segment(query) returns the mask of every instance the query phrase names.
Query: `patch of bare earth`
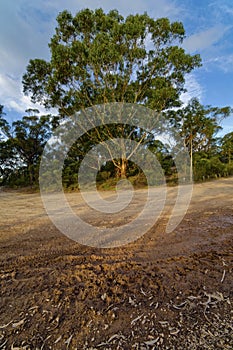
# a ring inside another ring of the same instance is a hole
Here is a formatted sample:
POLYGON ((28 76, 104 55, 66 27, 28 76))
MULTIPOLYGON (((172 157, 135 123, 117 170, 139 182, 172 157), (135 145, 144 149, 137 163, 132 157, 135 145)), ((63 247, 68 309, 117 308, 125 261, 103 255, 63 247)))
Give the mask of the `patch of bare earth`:
MULTIPOLYGON (((62 235, 49 220, 43 208, 39 194, 28 194, 16 192, 1 192, 0 277, 1 292, 0 305, 0 349, 56 349, 177 349, 215 349, 233 349, 233 282, 232 277, 233 255, 233 177, 208 183, 195 185, 191 204, 187 213, 180 225, 169 235, 165 230, 168 214, 165 212, 152 229, 135 242, 123 247, 111 249, 100 249, 81 246, 62 235)), ((68 199, 76 208, 77 212, 83 208, 79 194, 68 194, 68 199)), ((92 213, 90 219, 92 223, 98 224, 100 217, 92 213)), ((173 196, 175 189, 169 189, 169 195, 173 196)))

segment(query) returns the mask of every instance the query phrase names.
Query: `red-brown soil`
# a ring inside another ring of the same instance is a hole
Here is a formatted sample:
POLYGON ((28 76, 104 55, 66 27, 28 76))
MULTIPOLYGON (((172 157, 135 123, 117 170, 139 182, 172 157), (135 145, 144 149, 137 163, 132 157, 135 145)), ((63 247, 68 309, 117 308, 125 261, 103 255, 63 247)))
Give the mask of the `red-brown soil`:
MULTIPOLYGON (((0 249, 0 283, 1 287, 0 312, 0 349, 56 349, 184 349, 233 349, 233 281, 232 277, 233 255, 233 178, 229 178, 195 185, 192 200, 188 211, 180 225, 170 235, 164 231, 169 214, 165 212, 152 229, 137 241, 121 247, 109 249, 100 249, 83 246, 67 238, 51 223, 44 210, 39 194, 32 194, 15 191, 4 191, 0 192, 1 214, 0 249)), ((79 204, 79 194, 66 194, 71 203, 79 204)), ((98 222, 98 213, 91 220, 98 222)), ((175 189, 169 189, 171 196, 175 189)))

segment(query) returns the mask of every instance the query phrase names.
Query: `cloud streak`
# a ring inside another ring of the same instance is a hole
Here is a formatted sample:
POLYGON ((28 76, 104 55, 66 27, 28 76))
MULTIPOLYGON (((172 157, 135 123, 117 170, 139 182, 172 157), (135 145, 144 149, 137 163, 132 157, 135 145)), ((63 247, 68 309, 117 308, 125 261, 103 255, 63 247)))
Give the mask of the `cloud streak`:
POLYGON ((233 54, 228 54, 230 55, 225 54, 227 55, 218 56, 211 58, 207 59, 205 62, 205 66, 208 67, 214 67, 214 69, 218 69, 225 73, 233 73, 233 54))
POLYGON ((199 99, 199 101, 202 101, 203 96, 204 92, 202 87, 198 81, 194 73, 186 76, 185 88, 187 91, 181 94, 181 101, 186 105, 189 101, 191 99, 195 97, 199 99))
POLYGON ((229 26, 225 27, 222 25, 216 25, 215 27, 209 28, 205 30, 192 35, 185 39, 183 45, 186 50, 190 52, 195 52, 204 50, 208 49, 212 46, 220 41, 228 30, 229 26))
MULTIPOLYGON (((20 84, 19 80, 13 77, 14 76, 0 74, 0 101, 4 101, 4 103, 1 102, 8 111, 14 111, 18 113, 23 114, 27 108, 36 108, 43 114, 48 114, 48 111, 44 108, 40 106, 42 105, 32 103, 30 99, 30 97, 24 95, 21 89, 19 88, 20 84)), ((51 110, 51 113, 56 113, 56 110, 51 110)))

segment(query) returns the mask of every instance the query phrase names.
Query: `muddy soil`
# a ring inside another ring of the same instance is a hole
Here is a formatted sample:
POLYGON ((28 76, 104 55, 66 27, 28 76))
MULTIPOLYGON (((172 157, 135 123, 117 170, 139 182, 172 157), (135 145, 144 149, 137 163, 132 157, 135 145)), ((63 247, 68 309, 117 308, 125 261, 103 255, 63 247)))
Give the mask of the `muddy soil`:
MULTIPOLYGON (((71 240, 65 236, 55 227, 46 214, 39 194, 14 191, 0 191, 1 215, 0 248, 0 349, 93 349, 216 349, 233 349, 233 280, 232 276, 233 256, 233 177, 195 185, 190 206, 182 221, 172 233, 166 233, 166 227, 172 208, 167 204, 161 216, 150 230, 135 241, 123 246, 105 249, 85 246, 71 240)), ((104 217, 99 213, 88 209, 78 192, 65 195, 73 209, 93 225, 115 226, 131 220, 131 215, 104 217)), ((140 203, 143 190, 136 193, 135 203, 140 203)), ((176 188, 170 188, 168 195, 175 200, 176 188)), ((108 199, 115 194, 105 193, 104 196, 108 199)))

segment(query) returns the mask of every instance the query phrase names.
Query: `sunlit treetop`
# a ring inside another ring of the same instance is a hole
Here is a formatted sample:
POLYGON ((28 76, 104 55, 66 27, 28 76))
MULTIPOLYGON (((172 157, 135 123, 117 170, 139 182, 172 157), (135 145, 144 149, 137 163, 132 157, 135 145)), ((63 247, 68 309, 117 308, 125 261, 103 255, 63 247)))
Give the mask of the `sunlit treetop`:
POLYGON ((84 9, 74 16, 67 11, 61 12, 57 18, 57 27, 49 45, 51 56, 49 61, 38 59, 30 60, 23 78, 24 93, 31 95, 32 101, 39 102, 47 107, 58 107, 61 114, 71 114, 76 111, 93 105, 112 102, 118 102, 139 103, 158 111, 164 110, 180 105, 180 94, 184 91, 185 75, 201 64, 200 56, 187 54, 181 45, 185 35, 182 23, 178 22, 171 23, 167 18, 154 19, 145 14, 130 15, 125 18, 115 9, 106 14, 102 9, 92 10, 84 9))

